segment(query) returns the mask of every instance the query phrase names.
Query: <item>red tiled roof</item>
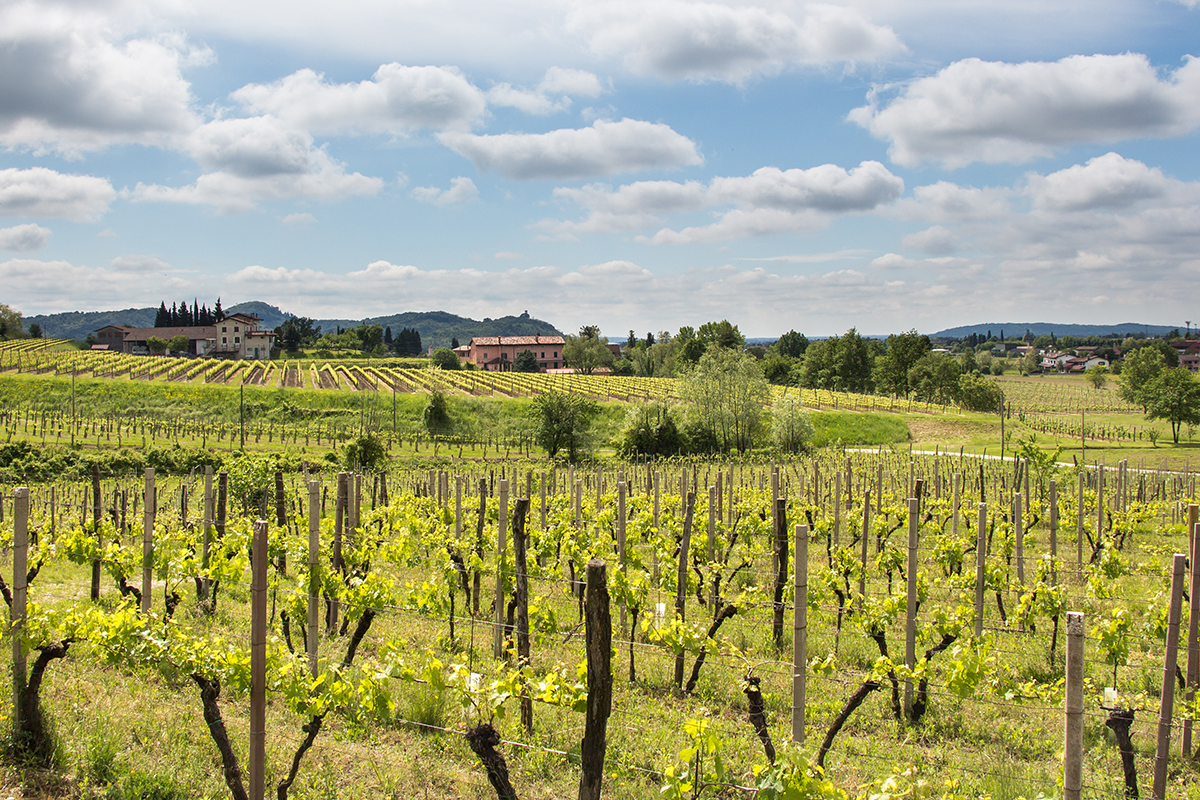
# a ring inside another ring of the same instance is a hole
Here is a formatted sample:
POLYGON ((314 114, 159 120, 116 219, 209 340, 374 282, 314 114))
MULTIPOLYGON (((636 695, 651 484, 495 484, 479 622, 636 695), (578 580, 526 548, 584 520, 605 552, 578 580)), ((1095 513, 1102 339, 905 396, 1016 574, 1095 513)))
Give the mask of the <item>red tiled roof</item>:
POLYGON ((564 339, 560 336, 497 336, 493 337, 472 337, 471 346, 510 346, 533 345, 564 345, 564 339))

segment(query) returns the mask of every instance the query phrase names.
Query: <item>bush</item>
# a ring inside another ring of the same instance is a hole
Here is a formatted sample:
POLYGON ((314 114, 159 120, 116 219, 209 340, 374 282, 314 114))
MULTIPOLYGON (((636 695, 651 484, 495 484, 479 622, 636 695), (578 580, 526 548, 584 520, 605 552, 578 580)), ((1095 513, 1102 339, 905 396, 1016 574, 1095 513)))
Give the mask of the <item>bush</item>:
POLYGON ((786 397, 774 406, 772 413, 772 426, 771 431, 773 443, 784 453, 799 453, 808 451, 815 433, 814 428, 808 413, 799 400, 793 397, 786 397))
POLYGON ((386 463, 387 457, 386 449, 380 439, 372 433, 367 433, 349 442, 345 449, 345 463, 348 468, 368 472, 376 471, 386 463))
POLYGON ((666 403, 658 402, 631 407, 627 413, 625 423, 618 442, 618 452, 626 458, 639 455, 661 457, 677 455, 684 451, 684 441, 671 409, 666 403))
POLYGON ((439 347, 434 350, 430 360, 432 366, 447 370, 457 370, 461 368, 462 363, 459 357, 451 348, 439 347))
POLYGON ((971 411, 990 412, 998 412, 1003 398, 1003 392, 997 382, 973 373, 962 374, 959 380, 959 404, 961 408, 971 411))

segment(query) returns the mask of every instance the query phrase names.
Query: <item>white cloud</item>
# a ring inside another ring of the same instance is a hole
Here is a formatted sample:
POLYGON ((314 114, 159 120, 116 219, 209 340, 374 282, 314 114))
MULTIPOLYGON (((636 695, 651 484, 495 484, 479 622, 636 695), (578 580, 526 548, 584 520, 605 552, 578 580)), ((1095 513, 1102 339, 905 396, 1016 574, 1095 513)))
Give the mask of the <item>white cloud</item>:
POLYGON ((524 258, 523 254, 509 251, 501 251, 494 254, 494 258, 497 260, 519 260, 524 258))
POLYGON ((52 232, 47 228, 34 224, 25 224, 7 228, 0 228, 0 250, 15 252, 24 252, 41 249, 47 245, 52 232))
POLYGON ((410 194, 414 199, 441 207, 447 206, 452 204, 470 202, 478 199, 479 194, 476 186, 470 178, 460 176, 452 179, 450 189, 444 190, 437 187, 415 187, 410 194))
POLYGON ((905 198, 896 203, 894 213, 901 218, 940 222, 952 221, 959 222, 991 220, 1002 218, 1011 212, 1010 198, 1013 193, 1010 189, 989 187, 981 188, 963 186, 947 181, 940 181, 934 184, 915 187, 911 198, 905 198))
POLYGON ((598 120, 590 127, 579 129, 560 129, 540 134, 515 134, 481 135, 453 132, 438 134, 441 142, 470 160, 482 171, 494 169, 505 177, 517 179, 574 179, 645 170, 699 165, 704 162, 694 143, 662 123, 653 123, 625 118, 618 122, 598 120))
POLYGON ((664 0, 649 2, 618 1, 584 5, 568 17, 567 29, 588 37, 592 50, 598 54, 620 56, 629 70, 666 79, 712 80, 739 83, 757 75, 775 73, 792 64, 823 65, 841 62, 874 61, 902 52, 905 48, 890 28, 873 24, 854 9, 829 5, 809 5, 802 20, 757 6, 731 6, 713 3, 664 0))
POLYGON ((572 96, 597 97, 604 91, 603 87, 594 73, 581 70, 556 67, 550 67, 536 89, 514 87, 508 83, 500 83, 489 90, 487 95, 490 105, 512 107, 529 114, 544 115, 566 110, 571 106, 572 96))
POLYGON ((1078 165, 1044 176, 1033 174, 1029 176, 1027 190, 1038 208, 1078 211, 1104 208, 1115 209, 1127 208, 1141 201, 1163 197, 1173 185, 1180 186, 1181 182, 1168 180, 1159 169, 1148 167, 1142 162, 1125 158, 1113 152, 1089 160, 1086 165, 1078 165))
POLYGON ((0 283, 6 287, 6 301, 27 315, 86 309, 116 309, 157 304, 165 296, 204 294, 208 292, 208 287, 180 276, 156 276, 146 261, 147 269, 139 271, 134 260, 142 257, 122 257, 131 259, 127 264, 116 258, 114 267, 90 267, 59 260, 49 261, 19 258, 0 263, 0 283))
POLYGON ((64 174, 40 166, 24 170, 13 168, 0 170, 0 215, 26 217, 56 217, 84 221, 95 221, 107 211, 117 193, 106 179, 86 175, 64 174))
POLYGON ((935 225, 922 231, 902 237, 901 243, 904 247, 923 251, 931 255, 947 255, 955 252, 958 246, 958 240, 950 230, 940 225, 935 225))
POLYGON ((185 65, 204 62, 212 56, 207 50, 190 48, 181 37, 123 38, 112 23, 92 7, 60 7, 24 2, 6 4, 0 11, 0 144, 9 147, 27 147, 38 153, 56 151, 70 157, 118 143, 164 144, 196 123, 189 86, 181 71, 185 65))
POLYGON ((253 113, 273 115, 294 127, 317 133, 331 134, 357 132, 403 134, 420 128, 449 129, 466 128, 485 112, 485 96, 454 67, 410 66, 391 63, 380 66, 370 80, 354 83, 332 84, 311 69, 302 69, 272 84, 250 84, 234 92, 232 97, 253 113))
POLYGON ((723 213, 718 222, 677 231, 663 229, 650 238, 638 238, 656 244, 722 240, 794 230, 816 230, 828 224, 829 215, 869 210, 895 200, 903 190, 903 181, 877 162, 867 161, 848 171, 830 163, 805 170, 764 167, 745 177, 714 177, 707 186, 699 182, 644 181, 613 188, 603 184, 555 189, 556 198, 568 200, 590 212, 580 221, 543 220, 535 226, 549 236, 569 239, 580 233, 635 231, 659 225, 666 214, 723 206, 737 207, 723 213))
POLYGON ((318 221, 313 214, 305 212, 298 212, 289 214, 281 218, 281 222, 286 225, 294 226, 299 225, 309 225, 314 224, 318 221))
POLYGON ((115 271, 138 274, 161 273, 171 272, 175 269, 169 264, 156 256, 139 254, 124 254, 111 259, 111 265, 115 271))
POLYGON ((201 166, 211 171, 200 176, 194 185, 177 188, 139 183, 132 193, 134 200, 204 204, 215 206, 222 213, 236 213, 253 207, 257 201, 292 198, 335 200, 351 196, 369 196, 378 193, 383 185, 383 180, 356 173, 347 174, 343 164, 332 159, 323 148, 315 148, 310 134, 290 128, 278 119, 265 116, 240 119, 218 120, 200 127, 187 138, 186 147, 201 166))
POLYGON ((1087 142, 1108 142, 1134 138, 1178 136, 1200 126, 1200 61, 1193 59, 1162 78, 1144 55, 1127 53, 1118 55, 1071 56, 1055 62, 992 63, 975 58, 955 62, 934 75, 907 84, 897 98, 881 107, 873 93, 868 105, 853 110, 847 118, 869 130, 876 138, 890 141, 889 153, 894 162, 912 167, 928 159, 951 169, 974 162, 1017 163, 1052 154, 1056 148, 1087 142))

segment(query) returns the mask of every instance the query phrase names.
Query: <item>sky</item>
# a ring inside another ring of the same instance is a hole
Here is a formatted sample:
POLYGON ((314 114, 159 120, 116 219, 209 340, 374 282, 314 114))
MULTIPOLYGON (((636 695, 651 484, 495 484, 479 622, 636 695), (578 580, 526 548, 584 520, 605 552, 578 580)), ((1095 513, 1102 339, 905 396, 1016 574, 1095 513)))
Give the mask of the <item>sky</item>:
POLYGON ((870 335, 988 322, 1200 324, 1200 59, 1200 0, 918 0, 829 3, 560 0, 202 0, 0 0, 0 301, 28 314, 150 306, 187 300, 265 301, 302 316, 353 318, 438 309, 479 319, 527 312, 568 332, 593 323, 612 337, 730 319, 748 336, 831 335, 851 328, 870 335))

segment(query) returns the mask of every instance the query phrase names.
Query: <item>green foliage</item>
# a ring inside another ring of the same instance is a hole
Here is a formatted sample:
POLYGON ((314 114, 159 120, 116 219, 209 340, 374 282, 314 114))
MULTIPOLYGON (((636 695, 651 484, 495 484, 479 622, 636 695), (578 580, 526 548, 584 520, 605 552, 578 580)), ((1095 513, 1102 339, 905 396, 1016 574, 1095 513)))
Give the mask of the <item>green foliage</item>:
POLYGON ((1089 367, 1085 371, 1085 376, 1089 383, 1097 390, 1101 389, 1107 381, 1108 368, 1105 365, 1097 364, 1089 367))
POLYGON ((439 390, 431 392, 422 414, 422 420, 426 431, 432 435, 449 435, 453 430, 454 426, 449 410, 448 400, 445 394, 439 390))
POLYGON ((190 344, 190 340, 188 336, 182 334, 169 338, 167 348, 170 352, 181 353, 188 351, 190 344))
POLYGON ((953 404, 959 397, 961 372, 959 364, 955 359, 947 354, 930 352, 918 359, 909 370, 907 376, 908 387, 918 400, 945 405, 953 404))
POLYGON ((680 454, 685 449, 683 437, 679 430, 673 411, 664 401, 630 406, 627 412, 625 421, 618 444, 618 450, 623 457, 644 456, 666 457, 680 454))
POLYGON ((772 410, 771 436, 774 444, 780 451, 788 453, 798 453, 807 452, 811 445, 815 434, 815 430, 808 412, 797 398, 788 396, 776 403, 772 410))
POLYGON ((857 333, 856 328, 851 328, 845 335, 812 342, 805 351, 805 358, 801 373, 801 384, 806 387, 848 392, 867 392, 871 386, 872 361, 867 341, 857 333))
POLYGON ((998 412, 1004 397, 1003 392, 998 382, 973 373, 966 373, 959 378, 958 397, 959 404, 964 410, 984 412, 998 412))
POLYGON ((242 453, 226 463, 225 470, 228 474, 229 490, 232 496, 244 499, 249 505, 254 506, 273 488, 276 465, 273 458, 242 453))
POLYGON ((515 356, 513 367, 514 371, 524 373, 535 373, 539 372, 539 365, 537 357, 532 350, 524 349, 515 356))
POLYGON ((789 330, 770 346, 769 351, 784 357, 794 359, 802 358, 809 343, 804 335, 793 330, 789 330))
POLYGON ((588 443, 588 434, 594 419, 599 413, 599 406, 593 401, 577 396, 552 391, 538 395, 531 404, 530 414, 534 427, 535 442, 546 451, 550 458, 556 458, 564 448, 571 462, 576 462, 588 443))
POLYGON ((373 433, 366 433, 348 442, 345 451, 345 462, 347 467, 357 471, 373 472, 377 471, 385 465, 387 460, 387 453, 383 441, 373 433))
POLYGON ((1184 367, 1162 369, 1145 387, 1141 395, 1146 408, 1146 418, 1152 420, 1161 419, 1170 422, 1174 443, 1178 445, 1181 426, 1185 424, 1191 426, 1200 425, 1200 380, 1184 367))
POLYGON ((562 352, 566 365, 584 374, 592 374, 598 369, 604 367, 610 367, 614 361, 613 353, 609 350, 607 339, 597 334, 593 336, 582 335, 578 336, 568 335, 564 337, 562 352))
POLYGON ((874 380, 877 391, 887 394, 906 397, 916 388, 912 381, 912 369, 930 353, 932 346, 928 336, 919 334, 914 329, 905 333, 889 336, 886 343, 886 352, 878 361, 875 369, 874 380))
POLYGON ((461 361, 459 357, 452 349, 445 347, 439 347, 434 350, 430 360, 432 366, 447 370, 457 370, 461 368, 461 361))
POLYGON ((1147 409, 1147 402, 1144 393, 1148 385, 1160 372, 1168 367, 1166 359, 1162 352, 1154 347, 1141 347, 1128 354, 1121 363, 1121 374, 1118 395, 1128 403, 1142 406, 1144 413, 1147 409))
POLYGON ((147 339, 147 348, 151 353, 160 354, 165 353, 168 347, 168 341, 162 337, 154 336, 149 336, 147 339))
POLYGON ((714 443, 717 450, 725 452, 735 449, 744 452, 750 448, 764 426, 765 406, 770 397, 770 389, 756 360, 751 356, 740 351, 711 347, 679 382, 679 393, 687 406, 689 429, 705 441, 714 443))
POLYGON ((16 339, 23 338, 24 334, 23 316, 20 312, 3 303, 0 303, 0 340, 16 339))

